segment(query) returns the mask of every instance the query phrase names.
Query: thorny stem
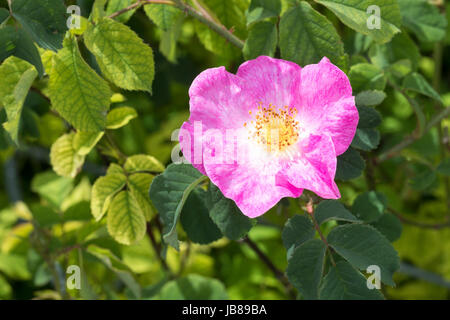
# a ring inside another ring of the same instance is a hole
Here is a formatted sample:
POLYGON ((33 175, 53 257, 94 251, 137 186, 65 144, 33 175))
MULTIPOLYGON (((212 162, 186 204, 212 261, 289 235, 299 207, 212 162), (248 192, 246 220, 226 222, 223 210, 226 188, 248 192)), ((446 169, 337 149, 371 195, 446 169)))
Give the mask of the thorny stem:
POLYGON ((296 295, 290 283, 283 272, 278 269, 264 252, 247 236, 241 240, 246 244, 256 253, 259 258, 272 272, 276 277, 283 285, 285 288, 286 292, 290 295, 292 299, 296 299, 296 295))
POLYGON ((326 246, 327 250, 329 254, 330 260, 334 267, 336 265, 335 261, 332 255, 332 250, 329 245, 326 239, 320 229, 320 227, 317 222, 314 216, 313 200, 311 198, 306 205, 306 210, 310 217, 314 225, 314 226, 320 237, 326 246))
POLYGON ((181 0, 175 0, 171 1, 167 0, 141 0, 108 16, 108 18, 114 18, 129 11, 137 8, 142 5, 157 4, 162 4, 174 6, 178 8, 195 19, 204 24, 238 48, 242 49, 244 45, 244 41, 235 36, 235 35, 209 13, 207 9, 202 6, 196 1, 194 2, 198 7, 198 11, 194 8, 188 4, 181 0))

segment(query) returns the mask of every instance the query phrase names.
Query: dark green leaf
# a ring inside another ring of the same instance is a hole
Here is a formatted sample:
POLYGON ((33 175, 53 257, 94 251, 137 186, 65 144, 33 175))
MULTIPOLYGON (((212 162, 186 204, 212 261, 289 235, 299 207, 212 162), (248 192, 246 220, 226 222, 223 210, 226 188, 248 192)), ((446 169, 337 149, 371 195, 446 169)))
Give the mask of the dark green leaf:
POLYGON ((450 176, 450 159, 445 159, 438 165, 437 170, 440 173, 444 175, 450 176))
POLYGON ((394 215, 389 213, 385 213, 376 221, 370 224, 374 227, 379 231, 391 242, 393 242, 400 238, 402 231, 402 225, 399 219, 394 215))
POLYGON ((254 59, 262 55, 270 56, 274 56, 277 44, 278 38, 277 28, 272 22, 262 21, 254 24, 251 28, 247 39, 244 46, 243 51, 244 56, 246 60, 254 59))
POLYGON ((439 95, 427 81, 421 74, 415 72, 410 74, 406 77, 405 78, 403 82, 403 86, 405 89, 414 91, 432 98, 437 100, 438 101, 442 102, 441 98, 439 95))
POLYGON ((8 10, 4 8, 0 8, 0 24, 2 24, 10 15, 9 11, 8 10))
POLYGON ((319 225, 325 222, 330 220, 334 220, 354 222, 360 221, 349 211, 343 206, 343 204, 338 201, 334 200, 324 200, 319 203, 315 209, 314 216, 316 220, 319 225))
POLYGON ((335 178, 341 180, 348 180, 353 179, 359 177, 362 173, 365 167, 365 163, 363 159, 360 155, 358 151, 349 146, 348 150, 337 158, 337 168, 335 178))
POLYGON ((411 181, 411 187, 417 190, 422 191, 426 190, 427 189, 435 182, 437 178, 436 171, 431 169, 432 168, 428 168, 423 171, 415 176, 411 181))
POLYGON ((387 81, 383 71, 374 65, 366 63, 361 63, 352 66, 349 73, 349 78, 354 92, 358 93, 362 91, 369 90, 384 90, 387 81))
POLYGON ((363 129, 368 128, 374 128, 380 125, 382 120, 381 116, 379 112, 373 108, 369 107, 358 107, 359 118, 358 127, 363 129))
POLYGON ((315 234, 315 230, 311 220, 304 215, 296 215, 287 221, 283 229, 282 234, 282 238, 284 246, 288 252, 288 259, 292 254, 295 248, 306 241, 312 239, 315 234))
POLYGON ((323 241, 316 239, 312 239, 305 242, 296 248, 288 262, 288 266, 286 272, 289 281, 297 288, 304 298, 309 300, 314 299, 318 299, 319 293, 319 286, 323 271, 326 247, 323 241))
MULTIPOLYGON (((382 103, 386 97, 386 95, 383 91, 375 90, 369 90, 367 91, 363 91, 357 94, 355 98, 356 105, 359 107, 364 107, 376 106, 382 103)), ((360 112, 360 119, 361 117, 361 110, 360 112)), ((360 121, 361 123, 361 118, 360 121)))
POLYGON ((387 200, 385 196, 381 193, 373 191, 369 191, 371 192, 366 192, 358 196, 355 200, 352 207, 352 212, 357 218, 362 220, 366 222, 372 222, 378 220, 384 212, 387 206, 387 200))
POLYGON ((399 267, 399 259, 397 253, 386 238, 372 226, 360 224, 350 224, 348 225, 338 226, 331 231, 327 238, 329 244, 334 250, 348 261, 355 267, 365 271, 368 266, 375 265, 379 266, 381 273, 381 281, 392 286, 396 286, 392 279, 393 274, 399 267))
POLYGON ((320 300, 379 300, 383 299, 382 294, 376 289, 369 289, 367 285, 367 280, 360 272, 356 270, 346 261, 339 261, 335 267, 331 265, 330 270, 324 279, 320 289, 320 300))
POLYGON ((281 13, 281 0, 252 0, 246 15, 247 17, 247 25, 269 18, 276 17, 281 13))
POLYGON ((48 49, 56 51, 62 47, 63 38, 67 29, 66 20, 66 9, 62 1, 58 0, 35 0, 31 1, 27 0, 14 0, 11 7, 13 15, 21 24, 27 32, 42 48, 48 49))
POLYGON ((241 212, 233 201, 224 197, 220 190, 215 185, 211 183, 208 190, 207 199, 207 206, 209 210, 209 214, 211 218, 218 227, 224 236, 232 240, 236 240, 240 239, 246 235, 253 225, 252 220, 247 217, 241 212))
POLYGON ((369 151, 377 148, 379 144, 380 140, 380 134, 378 130, 377 129, 367 128, 359 129, 359 127, 356 131, 354 138, 351 144, 353 148, 365 151, 369 151))

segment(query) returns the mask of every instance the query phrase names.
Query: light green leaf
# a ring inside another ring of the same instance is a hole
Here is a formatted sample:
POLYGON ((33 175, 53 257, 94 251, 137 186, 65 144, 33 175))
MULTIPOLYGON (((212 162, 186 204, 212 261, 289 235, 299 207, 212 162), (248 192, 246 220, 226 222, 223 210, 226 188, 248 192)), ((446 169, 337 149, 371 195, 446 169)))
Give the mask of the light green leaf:
POLYGON ((387 206, 387 199, 382 193, 374 191, 370 191, 359 195, 355 200, 352 207, 352 212, 357 218, 362 220, 366 222, 373 222, 379 219, 384 212, 387 206))
POLYGON ((260 22, 256 23, 250 28, 248 37, 245 43, 243 50, 244 58, 248 60, 257 58, 259 56, 264 55, 273 57, 275 53, 278 39, 278 33, 275 24, 265 21, 260 22))
POLYGON ((314 216, 318 224, 320 225, 325 222, 331 220, 335 220, 353 222, 358 222, 359 220, 349 211, 343 206, 343 204, 335 200, 324 200, 319 203, 315 209, 314 216))
POLYGON ((162 174, 154 178, 149 191, 150 197, 154 205, 157 209, 161 217, 164 227, 164 233, 163 238, 166 243, 178 250, 179 248, 178 237, 176 231, 176 225, 183 207, 190 194, 195 188, 199 184, 207 179, 196 169, 190 165, 184 164, 170 164, 162 174))
POLYGON ((385 213, 376 221, 370 224, 374 227, 382 234, 391 242, 393 242, 400 238, 402 231, 402 224, 400 220, 394 215, 389 213, 385 213))
POLYGON ((28 280, 31 278, 31 274, 27 266, 27 260, 25 255, 14 254, 0 253, 0 272, 4 273, 8 277, 12 279, 19 280, 28 280))
POLYGON ((383 299, 383 295, 376 289, 369 289, 367 285, 367 280, 360 272, 356 270, 346 261, 340 261, 334 266, 330 266, 330 269, 328 273, 324 278, 323 282, 320 289, 320 300, 379 300, 383 299))
POLYGON ((6 278, 1 275, 0 276, 0 299, 4 300, 8 300, 11 299, 12 293, 13 291, 11 286, 6 279, 6 278))
POLYGON ((75 133, 71 132, 60 137, 54 142, 51 148, 50 155, 50 161, 52 165, 54 171, 58 174, 65 177, 73 178, 76 176, 84 162, 84 155, 78 154, 74 147, 74 141, 75 133))
POLYGON ((91 202, 91 211, 96 221, 100 220, 109 208, 112 198, 124 187, 126 183, 126 178, 124 174, 118 173, 109 173, 105 176, 101 177, 96 180, 94 184, 92 189, 91 202))
POLYGON ((400 7, 404 25, 413 32, 423 41, 437 42, 445 38, 447 23, 445 16, 440 13, 437 7, 426 0, 417 0, 413 1, 407 0, 398 0, 399 5, 400 7))
MULTIPOLYGON (((108 16, 125 8, 126 8, 137 1, 134 0, 109 0, 106 9, 105 14, 108 16)), ((132 9, 114 18, 116 20, 120 22, 125 23, 129 20, 134 13, 135 13, 136 9, 132 9)), ((145 6, 148 7, 150 6, 145 6)))
POLYGON ((159 299, 164 300, 228 300, 228 295, 224 286, 219 280, 204 277, 196 274, 190 274, 185 277, 170 281, 164 285, 159 294, 159 299))
POLYGON ((18 138, 20 122, 24 102, 30 88, 34 80, 37 76, 37 72, 30 64, 15 57, 10 57, 3 62, 0 66, 0 79, 2 79, 2 84, 0 87, 0 104, 4 105, 8 121, 2 125, 9 134, 13 141, 18 145, 18 138))
POLYGON ((63 202, 72 190, 73 188, 73 179, 59 176, 52 171, 48 171, 35 175, 31 183, 31 190, 39 194, 43 198, 56 207, 59 208, 63 202))
POLYGON ((317 2, 325 6, 336 14, 336 15, 344 24, 358 32, 372 37, 376 41, 380 43, 388 42, 396 33, 400 32, 400 27, 402 22, 402 18, 400 13, 400 9, 396 0, 379 0, 375 2, 371 0, 314 0, 317 2), (375 4, 379 9, 379 16, 377 17, 375 11, 368 11, 369 7, 375 4), (379 29, 375 24, 379 18, 379 29))
POLYGON ((150 199, 148 196, 148 192, 152 181, 154 177, 149 174, 138 173, 134 174, 128 176, 127 181, 128 190, 137 202, 141 210, 144 214, 147 220, 151 219, 153 213, 155 212, 151 204, 150 199))
POLYGON ((75 135, 73 139, 73 148, 78 155, 86 156, 95 146, 98 142, 103 136, 105 132, 98 132, 98 133, 78 131, 75 135))
POLYGON ((362 173, 365 167, 365 162, 361 156, 358 151, 357 151, 350 146, 345 153, 339 156, 338 156, 337 160, 336 179, 343 180, 350 180, 359 177, 362 173))
POLYGON ((132 119, 137 118, 138 115, 135 109, 131 107, 119 107, 113 109, 108 113, 106 123, 106 128, 109 129, 117 129, 122 127, 128 124, 132 119))
POLYGON ((137 202, 128 191, 120 191, 113 199, 109 208, 107 216, 107 229, 111 236, 118 242, 127 245, 133 244, 141 240, 145 236, 146 228, 146 219, 137 202))
POLYGON ((89 66, 82 58, 79 52, 75 38, 67 38, 64 42, 64 48, 59 51, 53 58, 53 67, 50 74, 49 89, 50 96, 53 108, 59 113, 77 129, 81 131, 94 132, 103 131, 106 121, 106 114, 109 108, 111 92, 107 83, 99 76, 89 66))
POLYGON ((312 239, 315 234, 315 230, 311 220, 304 215, 296 215, 287 221, 283 229, 282 234, 282 238, 283 244, 287 251, 288 260, 289 260, 296 247, 300 245, 306 241, 312 239))
POLYGON ((189 196, 181 212, 180 221, 189 239, 195 243, 202 244, 208 244, 221 238, 222 234, 210 217, 205 203, 206 201, 206 192, 200 189, 195 189, 189 196))
POLYGON ((299 5, 292 8, 285 12, 281 18, 280 25, 280 42, 281 58, 292 61, 302 66, 318 62, 325 56, 335 63, 339 62, 344 53, 343 44, 332 23, 325 17, 315 10, 306 2, 300 2, 299 5))
POLYGON ((10 56, 13 55, 30 63, 34 65, 40 77, 43 77, 44 70, 39 52, 32 40, 28 35, 23 29, 9 25, 7 25, 0 28, 0 61, 4 60, 10 56))
POLYGON ((440 96, 427 81, 421 74, 414 72, 405 77, 404 81, 403 82, 403 86, 405 89, 414 91, 432 98, 442 103, 441 97, 440 96))
POLYGON ((177 42, 182 32, 182 28, 185 18, 184 16, 180 16, 176 22, 176 23, 171 26, 168 30, 162 32, 161 37, 159 49, 162 54, 166 57, 169 62, 176 63, 177 61, 177 42))
POLYGON ((342 256, 355 267, 365 271, 368 266, 373 265, 379 266, 381 271, 381 281, 392 286, 396 286, 392 279, 393 274, 399 267, 399 259, 397 253, 387 239, 372 226, 360 224, 351 224, 336 227, 330 233, 327 238, 328 243, 336 252, 342 256))
MULTIPOLYGON (((359 107, 367 107, 376 106, 382 103, 386 97, 386 95, 383 91, 375 90, 369 90, 367 91, 363 91, 357 94, 355 98, 356 105, 359 107)), ((360 111, 360 115, 361 117, 361 113, 360 111)))
POLYGON ((152 49, 141 40, 128 26, 110 19, 102 19, 98 24, 89 26, 84 35, 85 43, 87 47, 95 56, 103 73, 116 85, 121 88, 129 90, 143 90, 152 93, 152 84, 154 76, 154 65, 152 49))
POLYGON ((245 236, 254 225, 253 220, 250 219, 243 214, 232 200, 225 197, 224 196, 218 187, 211 183, 208 189, 207 199, 206 203, 209 210, 209 214, 211 218, 218 227, 224 236, 232 240, 238 240, 245 236))
POLYGON ((91 12, 89 18, 89 20, 94 21, 92 22, 96 23, 106 15, 105 6, 107 0, 95 0, 92 6, 91 12))
POLYGON ((164 4, 153 4, 144 6, 144 10, 148 17, 160 28, 164 31, 167 31, 172 28, 183 14, 181 10, 175 7, 164 4))
POLYGON ((27 0, 13 0, 11 6, 12 14, 15 19, 17 19, 26 31, 41 47, 55 51, 62 48, 62 44, 63 38, 67 29, 66 20, 66 9, 62 1, 58 0, 35 0, 31 1, 27 0))
POLYGON ((155 158, 149 155, 132 155, 134 156, 128 157, 124 165, 124 169, 129 173, 132 173, 140 171, 144 171, 148 173, 152 173, 154 174, 159 173, 164 171, 164 165, 155 158))
POLYGON ((286 273, 289 280, 299 291, 305 299, 309 300, 314 299, 318 299, 319 285, 322 277, 324 265, 324 260, 326 248, 324 242, 318 239, 311 239, 298 246, 294 251, 291 258, 288 261, 288 265, 286 273))
POLYGON ((352 66, 349 73, 349 78, 352 86, 353 92, 358 93, 362 91, 369 90, 384 90, 387 80, 382 70, 372 64, 365 63, 361 63, 352 66))
POLYGON ((246 13, 247 21, 247 25, 269 18, 277 17, 281 12, 281 0, 252 0, 248 9, 246 13))

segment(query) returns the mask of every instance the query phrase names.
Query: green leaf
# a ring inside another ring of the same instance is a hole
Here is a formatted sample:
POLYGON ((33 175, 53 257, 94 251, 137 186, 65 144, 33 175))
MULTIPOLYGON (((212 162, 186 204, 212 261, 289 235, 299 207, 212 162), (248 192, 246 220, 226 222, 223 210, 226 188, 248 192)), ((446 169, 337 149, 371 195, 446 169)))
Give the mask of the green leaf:
POLYGON ((431 169, 432 168, 426 168, 425 170, 421 172, 412 179, 410 183, 412 188, 419 191, 423 191, 429 189, 435 181, 436 181, 437 177, 436 171, 431 169))
POLYGON ((440 96, 427 81, 421 74, 414 72, 405 77, 404 81, 403 82, 403 87, 408 90, 411 90, 432 98, 442 103, 441 97, 440 96))
MULTIPOLYGON (((223 0, 203 0, 202 2, 209 8, 213 15, 228 29, 233 28, 233 34, 241 39, 245 39, 247 35, 245 20, 245 11, 248 7, 248 0, 227 0, 225 6, 223 0)), ((219 35, 213 30, 204 24, 196 20, 194 23, 196 32, 199 39, 206 49, 224 58, 237 58, 240 54, 240 50, 229 43, 226 39, 219 35)))
POLYGON ((247 25, 249 25, 262 20, 279 16, 281 12, 281 0, 252 0, 249 7, 247 13, 246 11, 247 25))
POLYGON ((362 91, 369 90, 384 90, 387 80, 382 70, 372 64, 364 63, 359 63, 351 67, 349 74, 349 79, 352 86, 353 92, 358 93, 362 91))
POLYGON ((83 156, 87 155, 95 146, 98 142, 103 136, 105 132, 98 132, 98 133, 78 131, 75 135, 73 139, 73 147, 76 153, 83 156))
POLYGON ((281 18, 280 25, 280 42, 281 58, 292 61, 302 66, 318 62, 325 56, 335 63, 339 61, 344 54, 343 44, 340 38, 331 22, 305 2, 300 2, 298 6, 292 8, 285 12, 281 18))
POLYGON ((350 146, 345 153, 337 157, 337 166, 335 178, 341 180, 350 180, 359 177, 362 173, 365 167, 365 162, 358 152, 350 146))
POLYGON ((85 156, 78 154, 74 147, 74 142, 75 132, 70 132, 72 133, 65 134, 58 138, 53 144, 51 148, 50 155, 50 161, 52 165, 54 171, 58 174, 65 177, 74 178, 77 174, 82 166, 84 162, 85 156))
POLYGON ((32 40, 22 29, 11 25, 7 25, 0 28, 0 62, 4 60, 9 56, 13 55, 30 63, 34 65, 40 77, 43 77, 44 70, 39 52, 32 40))
MULTIPOLYGON (((367 107, 376 106, 382 103, 386 97, 386 95, 383 91, 375 90, 366 90, 368 91, 363 91, 357 94, 355 98, 356 105, 359 107, 367 107)), ((360 112, 360 118, 361 116, 361 110, 360 112)))
POLYGON ((154 76, 154 62, 152 49, 141 40, 128 26, 110 19, 102 19, 98 24, 89 26, 84 35, 85 43, 87 47, 95 56, 104 75, 116 85, 121 88, 128 90, 143 90, 151 93, 154 76))
POLYGON ((135 109, 131 107, 119 107, 113 109, 108 113, 106 121, 106 128, 109 129, 117 129, 122 127, 128 124, 132 119, 137 118, 138 115, 135 109))
POLYGON ((178 237, 176 231, 176 225, 183 207, 189 195, 198 184, 207 179, 196 169, 190 165, 184 164, 170 164, 163 173, 155 178, 151 185, 149 193, 152 201, 159 213, 164 226, 164 233, 163 238, 166 243, 178 250, 179 248, 178 237))
POLYGON ((140 171, 147 171, 145 172, 156 174, 164 171, 164 165, 155 158, 151 156, 147 155, 132 155, 134 156, 128 157, 124 165, 124 169, 129 173, 132 173, 140 171))
POLYGON ((172 25, 169 29, 162 32, 160 39, 160 44, 159 49, 163 55, 167 58, 167 60, 173 63, 177 63, 177 43, 180 36, 182 32, 182 28, 185 18, 184 16, 180 16, 176 22, 176 23, 172 25))
POLYGON ((58 0, 35 0, 31 1, 27 0, 13 0, 11 7, 13 17, 18 20, 26 31, 42 48, 56 51, 62 47, 63 38, 67 29, 66 20, 66 9, 62 1, 58 0))
POLYGON ((288 262, 286 273, 289 280, 299 291, 306 300, 318 299, 319 285, 322 277, 324 265, 324 260, 326 248, 324 242, 318 239, 312 239, 305 242, 296 248, 288 262))
POLYGON ((50 74, 49 89, 50 96, 52 103, 52 107, 77 129, 81 131, 92 132, 96 132, 103 131, 106 121, 106 114, 109 108, 111 92, 107 83, 93 70, 89 66, 81 57, 75 38, 67 38, 64 42, 64 48, 59 51, 53 58, 53 67, 50 74))
POLYGON ((380 134, 378 130, 370 128, 365 128, 361 129, 359 127, 356 131, 354 138, 351 144, 353 148, 365 151, 370 151, 375 149, 378 147, 380 140, 380 134))
POLYGON ((358 106, 357 109, 358 109, 359 117, 358 128, 374 128, 380 125, 382 121, 382 119, 380 113, 375 109, 370 107, 358 106))
POLYGON ((6 9, 4 8, 0 8, 0 24, 1 24, 10 16, 10 12, 6 9))
POLYGON ((393 274, 399 267, 399 259, 397 253, 387 239, 372 226, 359 224, 351 224, 336 227, 330 233, 327 238, 328 243, 336 252, 342 256, 355 267, 365 271, 368 266, 373 265, 379 266, 381 273, 381 281, 392 286, 396 286, 392 279, 393 274))
POLYGON ((160 28, 164 31, 167 31, 172 28, 183 14, 181 10, 173 6, 162 4, 154 4, 150 5, 144 6, 144 10, 148 17, 160 28))
POLYGON ((105 6, 107 0, 95 0, 92 6, 91 13, 90 12, 89 20, 94 22, 95 23, 96 23, 106 15, 105 6))
POLYGON ((288 261, 293 253, 296 247, 309 240, 313 238, 315 234, 315 230, 311 220, 304 215, 296 215, 287 221, 284 227, 282 232, 282 236, 283 244, 287 251, 288 261))
POLYGON ((152 175, 140 173, 133 174, 128 176, 127 183, 128 189, 131 194, 137 202, 141 210, 145 214, 146 220, 150 220, 154 211, 148 196, 148 191, 152 181, 154 177, 152 175))
POLYGON ((107 211, 110 205, 112 198, 125 186, 126 182, 126 176, 120 173, 109 173, 105 176, 101 177, 96 180, 94 184, 92 189, 91 202, 91 211, 96 221, 99 221, 107 211))
POLYGON ((33 82, 37 75, 36 70, 28 63, 14 57, 10 57, 3 62, 0 66, 0 79, 2 79, 2 84, 0 87, 0 104, 4 105, 8 121, 2 125, 9 134, 13 141, 18 145, 18 138, 20 122, 22 113, 23 105, 33 82))
POLYGON ((107 229, 111 236, 118 242, 122 244, 129 245, 133 244, 141 240, 145 236, 146 228, 146 219, 137 202, 129 192, 125 191, 120 191, 113 199, 109 208, 107 216, 107 229))
POLYGON ((400 7, 404 25, 413 32, 423 41, 437 42, 445 38, 447 23, 445 16, 440 13, 437 7, 426 0, 417 0, 413 1, 405 0, 398 0, 399 5, 400 7))
POLYGON ((260 22, 256 23, 250 28, 248 37, 245 43, 243 50, 244 58, 248 60, 257 58, 259 56, 264 55, 273 57, 275 53, 278 39, 278 33, 275 24, 265 21, 260 22))
POLYGON ((30 272, 27 266, 27 261, 26 256, 13 253, 6 253, 0 252, 0 272, 4 273, 7 277, 12 279, 19 280, 30 280, 31 276, 30 272))
POLYGON ((208 244, 221 238, 222 234, 210 217, 206 205, 206 191, 199 189, 195 189, 189 196, 181 212, 180 221, 189 239, 195 243, 202 244, 208 244))
POLYGON ((373 222, 379 219, 384 212, 387 207, 387 199, 382 193, 373 191, 369 191, 359 195, 355 200, 352 207, 352 212, 357 218, 362 220, 366 222, 373 222))
POLYGON ((383 299, 382 294, 376 289, 369 289, 367 285, 367 280, 360 272, 356 270, 346 261, 340 261, 334 266, 330 266, 330 270, 324 279, 320 289, 320 300, 379 300, 383 299))
POLYGON ((243 214, 232 200, 225 197, 224 196, 218 187, 211 183, 210 184, 206 199, 206 203, 209 210, 209 214, 211 218, 218 227, 224 236, 232 240, 238 240, 244 237, 254 225, 253 220, 250 219, 243 214))
MULTIPOLYGON (((134 0, 109 0, 106 9, 105 14, 108 16, 125 8, 126 8, 137 1, 134 0)), ((116 20, 122 23, 126 23, 136 11, 136 9, 132 9, 114 18, 116 20)), ((150 6, 145 6, 148 7, 150 6)))
POLYGON ((437 170, 438 172, 444 175, 449 176, 450 176, 450 159, 445 159, 438 165, 437 170))
POLYGON ((380 43, 388 42, 396 33, 400 32, 400 28, 402 21, 400 10, 396 0, 379 0, 375 2, 371 0, 314 0, 317 2, 325 6, 333 12, 344 24, 358 32, 370 36, 376 41, 380 43), (367 13, 368 8, 372 5, 376 5, 380 9, 379 16, 379 28, 376 27, 372 29, 368 28, 372 25, 371 17, 374 17, 374 12, 367 13))
POLYGON ((382 234, 391 242, 393 242, 400 238, 402 231, 402 225, 400 220, 394 215, 389 213, 385 213, 376 221, 370 224, 374 227, 382 234))
POLYGON ((185 277, 170 281, 164 285, 159 294, 159 299, 164 300, 228 300, 228 295, 224 286, 221 282, 215 279, 208 278, 195 274, 190 274, 185 277))
POLYGON ((61 205, 73 188, 73 180, 70 178, 58 176, 57 174, 52 171, 48 171, 35 175, 31 183, 31 190, 39 194, 39 195, 57 208, 60 208, 61 205))
POLYGON ((331 220, 335 220, 351 222, 358 222, 359 220, 338 201, 334 200, 324 200, 319 203, 315 209, 314 216, 318 224, 320 225, 325 222, 331 220))

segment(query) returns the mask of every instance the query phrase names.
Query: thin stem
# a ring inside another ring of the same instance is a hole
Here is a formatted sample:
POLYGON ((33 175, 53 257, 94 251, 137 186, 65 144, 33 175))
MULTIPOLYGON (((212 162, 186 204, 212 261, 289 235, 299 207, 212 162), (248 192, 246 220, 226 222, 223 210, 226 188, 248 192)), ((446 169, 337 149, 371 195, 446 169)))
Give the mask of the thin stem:
POLYGON ((108 18, 112 19, 120 15, 137 8, 141 6, 141 5, 154 4, 159 4, 172 5, 173 7, 174 3, 172 1, 160 0, 140 0, 128 6, 116 12, 115 12, 108 16, 108 18))
POLYGON ((169 267, 166 262, 161 256, 161 245, 157 242, 153 232, 153 227, 150 221, 147 224, 147 233, 150 239, 151 244, 157 256, 160 263, 163 268, 169 275, 169 277, 172 277, 172 273, 169 267))
POLYGON ((314 226, 320 237, 326 246, 327 250, 329 254, 330 260, 334 267, 336 265, 335 261, 332 255, 332 250, 329 245, 326 239, 320 229, 320 227, 315 218, 314 215, 313 201, 314 200, 310 199, 306 206, 306 210, 310 217, 314 225, 314 226))
POLYGON ((242 239, 242 242, 246 243, 257 255, 262 262, 269 268, 276 277, 283 285, 284 286, 286 291, 291 297, 291 298, 296 299, 296 295, 292 287, 292 286, 286 277, 283 272, 282 272, 276 267, 265 253, 247 236, 246 237, 242 239))
POLYGON ((406 224, 414 226, 421 228, 430 229, 440 230, 441 229, 450 227, 450 222, 447 218, 447 221, 440 223, 425 223, 412 220, 403 216, 402 214, 391 208, 387 209, 393 214, 398 217, 400 221, 406 224))
MULTIPOLYGON (((379 155, 376 159, 376 163, 380 163, 393 157, 399 153, 402 150, 407 147, 421 137, 413 134, 408 136, 398 144, 393 147, 387 151, 379 155)), ((437 114, 429 121, 424 130, 423 133, 424 134, 429 131, 437 124, 441 122, 442 120, 450 115, 450 107, 446 107, 437 114)))

